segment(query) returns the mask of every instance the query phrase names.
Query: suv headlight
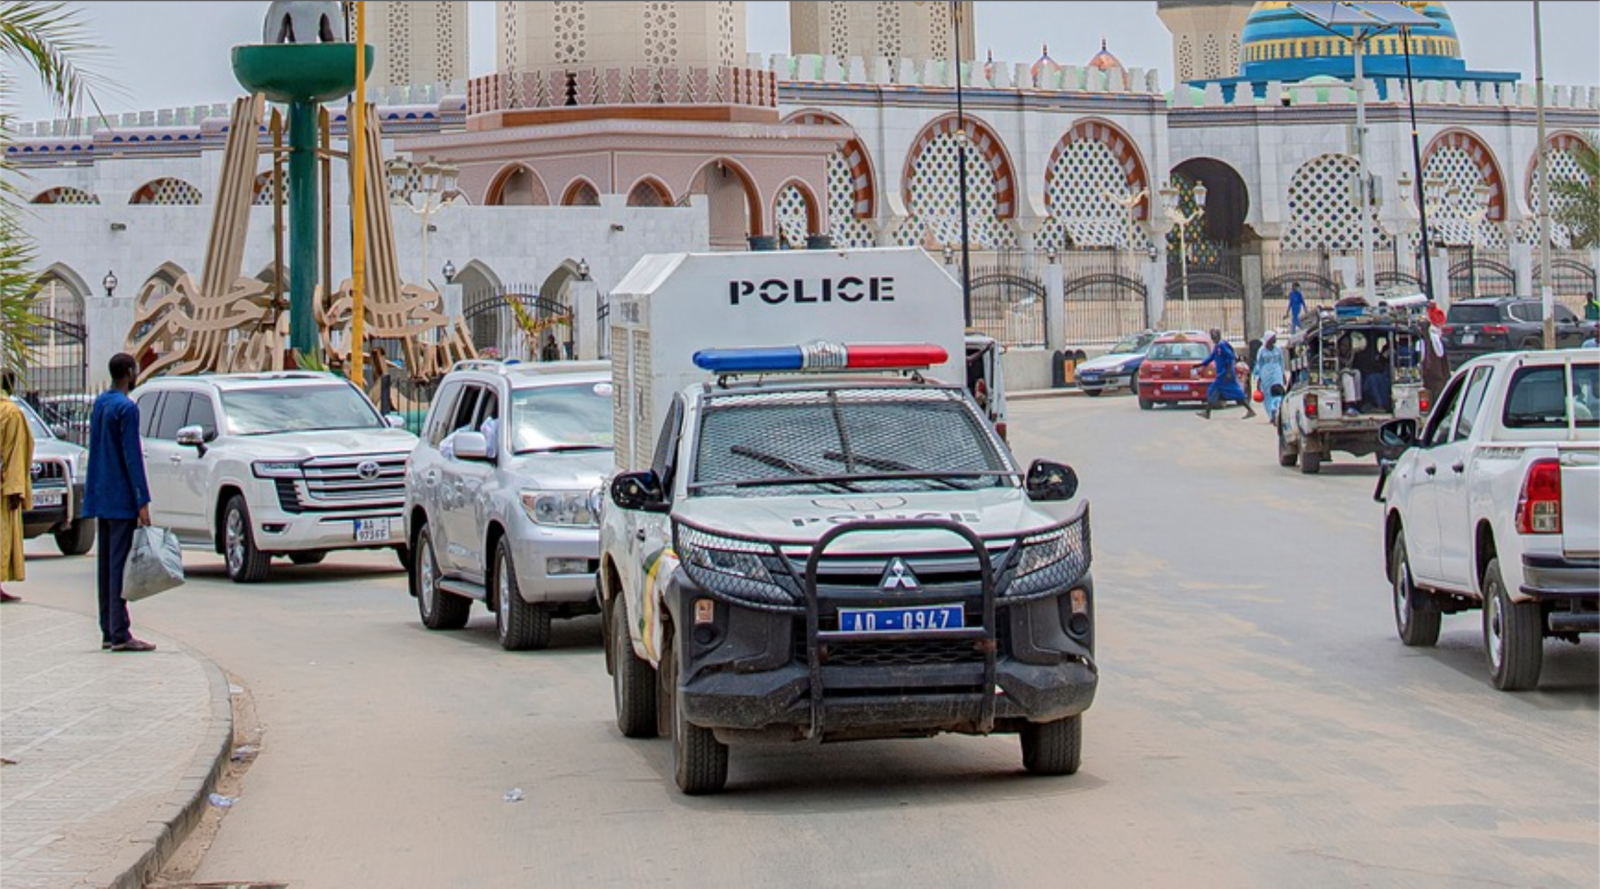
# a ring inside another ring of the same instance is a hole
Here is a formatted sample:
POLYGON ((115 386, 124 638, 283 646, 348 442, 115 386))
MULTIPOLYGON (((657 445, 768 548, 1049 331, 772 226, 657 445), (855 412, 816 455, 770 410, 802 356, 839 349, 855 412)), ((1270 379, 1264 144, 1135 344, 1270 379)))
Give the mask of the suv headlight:
POLYGON ((1080 580, 1088 570, 1090 559, 1087 513, 1082 513, 1067 524, 1023 539, 1017 545, 1022 547, 1013 578, 1007 592, 1008 597, 1026 597, 1061 591, 1080 580))
POLYGON ((253 462, 252 469, 255 476, 259 478, 299 478, 303 475, 301 462, 290 460, 263 460, 253 462))
POLYGON ((570 527, 597 527, 599 515, 599 489, 584 491, 546 491, 526 489, 520 493, 521 504, 530 521, 538 525, 570 527))
POLYGON ((675 548, 681 565, 692 580, 709 593, 738 602, 760 606, 791 606, 795 604, 793 597, 771 577, 762 556, 772 553, 771 547, 761 542, 725 537, 680 523, 675 530, 675 548))

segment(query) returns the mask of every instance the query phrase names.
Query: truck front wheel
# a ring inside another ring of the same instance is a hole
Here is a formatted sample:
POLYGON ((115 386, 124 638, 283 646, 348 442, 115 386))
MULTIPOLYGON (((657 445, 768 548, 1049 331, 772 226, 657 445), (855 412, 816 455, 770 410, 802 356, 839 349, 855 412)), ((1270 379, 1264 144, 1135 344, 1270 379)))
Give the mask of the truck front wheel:
POLYGON ((663 666, 667 668, 668 675, 664 677, 672 719, 671 726, 675 779, 680 791, 687 795, 701 795, 720 792, 726 785, 729 755, 728 747, 716 739, 713 730, 691 724, 686 718, 677 698, 677 674, 675 652, 670 649, 664 653, 663 666))
POLYGON ((53 535, 60 553, 67 556, 80 556, 89 552, 95 542, 95 521, 91 519, 78 519, 53 535))
POLYGON ((617 725, 623 736, 631 738, 652 738, 657 736, 656 705, 656 678, 654 670, 634 653, 628 623, 626 602, 619 595, 612 604, 609 637, 612 646, 613 680, 617 725))
POLYGON ((1504 691, 1525 690, 1536 686, 1542 669, 1543 635, 1541 606, 1536 602, 1514 602, 1508 598, 1497 560, 1493 559, 1486 568, 1482 579, 1484 635, 1493 686, 1504 691))
POLYGON ((234 583, 259 583, 267 578, 270 568, 270 556, 260 551, 253 538, 253 528, 247 504, 242 494, 234 494, 224 507, 223 522, 223 537, 225 561, 228 576, 234 583))
POLYGON ((1080 714, 1044 723, 1028 723, 1021 728, 1020 736, 1024 767, 1029 773, 1048 776, 1071 775, 1077 772, 1081 764, 1082 718, 1080 714))
POLYGON ((439 571, 429 529, 425 524, 416 534, 417 555, 410 579, 413 594, 417 600, 420 620, 429 630, 456 630, 465 626, 470 614, 471 600, 446 592, 439 588, 439 571))

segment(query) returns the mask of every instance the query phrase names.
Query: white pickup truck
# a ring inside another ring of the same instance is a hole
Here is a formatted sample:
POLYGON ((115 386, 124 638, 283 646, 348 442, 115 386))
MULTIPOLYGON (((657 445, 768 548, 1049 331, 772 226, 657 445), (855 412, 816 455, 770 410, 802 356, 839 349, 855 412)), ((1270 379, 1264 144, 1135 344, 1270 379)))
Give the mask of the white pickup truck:
POLYGON ((1384 504, 1386 561, 1398 634, 1407 646, 1431 646, 1438 640, 1443 614, 1482 608, 1485 647, 1494 686, 1506 691, 1537 686, 1546 637, 1577 641, 1578 634, 1600 632, 1600 352, 1591 349, 1493 354, 1465 364, 1445 388, 1420 433, 1415 420, 1396 420, 1380 431, 1386 446, 1406 449, 1393 464, 1386 464, 1374 497, 1384 504))

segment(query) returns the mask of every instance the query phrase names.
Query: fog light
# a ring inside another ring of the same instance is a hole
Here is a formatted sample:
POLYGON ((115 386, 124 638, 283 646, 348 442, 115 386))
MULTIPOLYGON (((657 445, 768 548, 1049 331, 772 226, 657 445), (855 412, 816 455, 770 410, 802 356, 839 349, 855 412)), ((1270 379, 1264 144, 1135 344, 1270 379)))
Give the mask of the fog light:
POLYGON ((1071 609, 1074 615, 1086 614, 1088 609, 1088 595, 1086 590, 1082 587, 1071 589, 1070 594, 1071 609))
POLYGON ((589 573, 588 566, 588 560, 584 559, 564 558, 548 558, 547 563, 547 575, 553 576, 560 575, 583 575, 589 573))
POLYGON ((701 598, 694 601, 694 624, 699 625, 710 624, 714 622, 715 614, 715 604, 713 599, 701 598))
POLYGON ((1083 614, 1074 614, 1069 620, 1068 624, 1070 632, 1076 636, 1082 637, 1088 634, 1090 627, 1090 623, 1088 617, 1083 614))

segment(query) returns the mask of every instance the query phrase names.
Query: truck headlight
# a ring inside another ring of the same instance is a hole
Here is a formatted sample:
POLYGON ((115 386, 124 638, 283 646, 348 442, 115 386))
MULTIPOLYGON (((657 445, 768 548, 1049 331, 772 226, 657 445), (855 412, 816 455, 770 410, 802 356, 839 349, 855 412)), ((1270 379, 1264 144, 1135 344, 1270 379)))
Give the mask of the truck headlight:
POLYGON ((726 537, 679 523, 675 535, 675 548, 682 567, 694 582, 709 593, 739 602, 758 605, 792 606, 795 602, 789 593, 771 577, 762 556, 771 553, 771 547, 760 542, 726 537))
POLYGON ((524 510, 530 520, 537 525, 567 527, 597 527, 599 514, 598 507, 598 489, 586 491, 546 491, 527 489, 521 491, 520 498, 524 510))
POLYGON ((252 462, 252 471, 257 478, 300 478, 302 474, 302 466, 299 461, 285 460, 264 460, 252 462))
POLYGON ((1082 512, 1066 524, 1020 540, 1021 551, 1012 581, 1005 594, 1011 597, 1028 597, 1065 589, 1082 578, 1089 568, 1090 556, 1087 512, 1082 512))

